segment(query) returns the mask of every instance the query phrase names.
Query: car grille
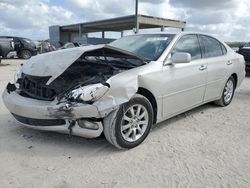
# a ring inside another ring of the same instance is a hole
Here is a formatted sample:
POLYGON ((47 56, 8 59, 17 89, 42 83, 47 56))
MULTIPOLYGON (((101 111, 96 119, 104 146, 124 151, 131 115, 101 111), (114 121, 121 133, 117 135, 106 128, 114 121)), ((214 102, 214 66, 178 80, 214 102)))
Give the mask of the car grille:
POLYGON ((243 55, 246 62, 250 63, 250 50, 246 51, 243 50, 239 52, 241 53, 239 54, 243 55))
POLYGON ((21 89, 20 95, 24 96, 25 97, 33 98, 41 100, 48 100, 50 101, 54 99, 56 94, 54 90, 50 88, 46 84, 50 77, 40 77, 27 75, 23 74, 21 79, 17 80, 20 85, 20 91, 21 89))
POLYGON ((25 124, 33 126, 56 126, 65 125, 66 123, 66 121, 62 119, 36 119, 20 116, 16 114, 12 114, 15 118, 18 121, 25 124))

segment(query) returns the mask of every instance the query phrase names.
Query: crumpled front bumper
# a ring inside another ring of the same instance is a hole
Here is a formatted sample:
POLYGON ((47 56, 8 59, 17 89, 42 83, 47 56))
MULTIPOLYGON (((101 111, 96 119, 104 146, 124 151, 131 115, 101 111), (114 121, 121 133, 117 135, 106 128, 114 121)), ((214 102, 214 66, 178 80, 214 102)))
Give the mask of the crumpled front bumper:
POLYGON ((103 132, 103 127, 101 122, 97 122, 99 126, 98 130, 94 130, 90 129, 82 128, 78 125, 77 120, 80 119, 85 119, 96 118, 100 117, 100 113, 96 107, 92 105, 79 103, 71 105, 66 105, 66 103, 62 103, 58 104, 58 101, 46 101, 38 100, 21 96, 16 91, 8 92, 7 89, 3 92, 2 98, 4 103, 7 108, 14 116, 17 121, 28 127, 41 130, 50 131, 54 131, 64 133, 69 133, 70 129, 72 130, 72 134, 75 135, 90 138, 97 137, 103 132), (57 122, 62 119, 64 123, 58 124, 53 125, 53 121, 57 122), (69 127, 72 121, 76 122, 73 127, 69 127), (42 121, 41 125, 38 124, 42 121), (50 122, 48 124, 45 122, 50 122))

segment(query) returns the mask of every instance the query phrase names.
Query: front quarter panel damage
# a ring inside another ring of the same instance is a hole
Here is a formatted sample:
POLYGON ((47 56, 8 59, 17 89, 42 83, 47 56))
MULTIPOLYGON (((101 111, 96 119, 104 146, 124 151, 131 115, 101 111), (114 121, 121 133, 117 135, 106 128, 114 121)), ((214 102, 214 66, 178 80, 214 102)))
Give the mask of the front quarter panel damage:
POLYGON ((120 105, 130 100, 131 97, 137 92, 138 84, 137 77, 136 75, 132 76, 129 77, 124 74, 121 73, 119 76, 115 76, 110 79, 107 82, 111 85, 110 90, 106 93, 104 97, 92 104, 97 107, 102 117, 106 115, 111 111, 115 109, 120 105))
POLYGON ((151 77, 155 76, 151 73, 153 72, 157 73, 157 71, 161 71, 162 65, 161 63, 157 62, 152 62, 148 64, 137 68, 135 68, 130 70, 119 74, 112 77, 106 82, 110 84, 110 90, 100 99, 94 103, 92 105, 96 106, 102 118, 103 117, 104 117, 112 111, 116 109, 122 104, 128 102, 137 92, 139 87, 144 86, 144 78, 148 78, 148 75, 151 77))

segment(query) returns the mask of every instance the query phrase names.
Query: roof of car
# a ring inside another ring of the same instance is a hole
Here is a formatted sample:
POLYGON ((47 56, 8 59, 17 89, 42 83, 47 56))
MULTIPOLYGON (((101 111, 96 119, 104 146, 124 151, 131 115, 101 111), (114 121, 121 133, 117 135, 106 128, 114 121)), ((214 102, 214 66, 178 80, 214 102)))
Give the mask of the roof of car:
POLYGON ((215 39, 220 41, 220 42, 224 43, 224 41, 220 39, 216 36, 212 34, 200 32, 192 31, 184 31, 174 32, 164 31, 160 31, 158 32, 142 33, 135 34, 137 35, 158 34, 164 34, 174 35, 178 36, 176 37, 185 35, 190 34, 206 35, 214 38, 215 38, 215 39))
POLYGON ((15 38, 12 36, 0 36, 0 38, 15 38))
POLYGON ((146 34, 144 35, 151 34, 168 34, 177 35, 192 34, 197 34, 206 35, 213 36, 213 34, 199 32, 193 31, 175 31, 177 32, 171 31, 172 32, 166 31, 159 31, 157 32, 143 33, 142 32, 135 35, 146 34))
MULTIPOLYGON (((15 36, 0 36, 0 38, 16 38, 23 39, 27 39, 29 38, 15 36)), ((31 40, 30 38, 29 40, 31 40)))

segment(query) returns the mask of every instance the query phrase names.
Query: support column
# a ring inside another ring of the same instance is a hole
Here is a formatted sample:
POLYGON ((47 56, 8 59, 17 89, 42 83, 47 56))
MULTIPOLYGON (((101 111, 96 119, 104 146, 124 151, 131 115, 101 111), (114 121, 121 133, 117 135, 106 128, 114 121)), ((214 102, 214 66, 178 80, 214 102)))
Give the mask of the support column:
POLYGON ((139 32, 139 28, 138 15, 138 0, 135 0, 135 31, 133 32, 138 33, 139 32))
POLYGON ((124 31, 121 31, 121 37, 125 36, 124 35, 124 31))
POLYGON ((166 29, 165 28, 163 25, 161 28, 161 32, 162 32, 166 29))
POLYGON ((106 38, 105 37, 105 31, 102 31, 102 39, 106 38))
POLYGON ((83 25, 81 24, 79 24, 79 37, 82 37, 83 31, 83 25))

